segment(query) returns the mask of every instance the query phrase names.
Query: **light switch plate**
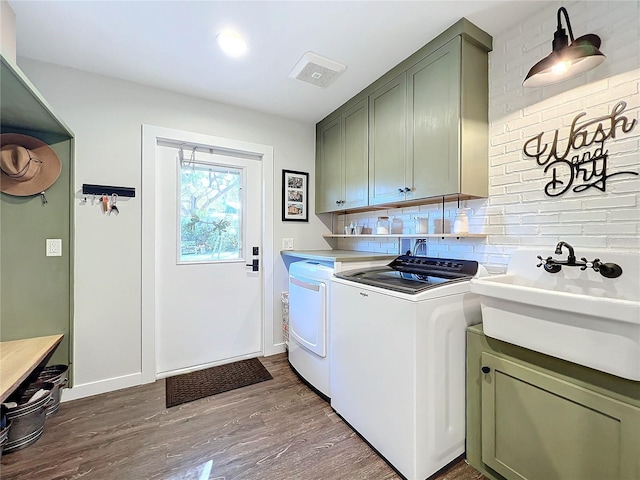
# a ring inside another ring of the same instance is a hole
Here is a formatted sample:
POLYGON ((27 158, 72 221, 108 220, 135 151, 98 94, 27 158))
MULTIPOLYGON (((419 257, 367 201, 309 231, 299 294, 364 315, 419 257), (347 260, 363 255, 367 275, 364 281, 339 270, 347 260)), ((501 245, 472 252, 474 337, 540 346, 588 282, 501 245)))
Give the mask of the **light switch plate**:
POLYGON ((282 250, 293 250, 294 246, 294 239, 292 238, 283 238, 282 241, 282 250))
POLYGON ((62 256, 62 239, 46 239, 46 256, 62 256))

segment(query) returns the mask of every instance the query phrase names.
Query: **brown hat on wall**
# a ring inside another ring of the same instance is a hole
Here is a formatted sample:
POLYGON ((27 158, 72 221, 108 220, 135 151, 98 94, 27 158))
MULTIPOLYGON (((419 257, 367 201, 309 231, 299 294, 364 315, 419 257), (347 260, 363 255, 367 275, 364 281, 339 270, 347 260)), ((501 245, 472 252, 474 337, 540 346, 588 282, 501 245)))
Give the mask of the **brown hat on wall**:
POLYGON ((10 134, 0 134, 1 157, 0 162, 0 191, 15 196, 27 196, 40 194, 52 185, 60 175, 62 167, 60 160, 54 151, 45 143, 38 139, 25 135, 8 133, 10 134))

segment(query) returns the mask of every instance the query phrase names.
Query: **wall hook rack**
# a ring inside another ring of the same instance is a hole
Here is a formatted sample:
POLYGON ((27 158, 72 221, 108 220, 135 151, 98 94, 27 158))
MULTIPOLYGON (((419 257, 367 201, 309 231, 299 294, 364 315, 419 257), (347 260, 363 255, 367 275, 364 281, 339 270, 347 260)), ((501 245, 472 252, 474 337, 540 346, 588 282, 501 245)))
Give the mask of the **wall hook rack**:
POLYGON ((131 187, 111 186, 106 185, 88 184, 82 184, 82 193, 85 195, 111 195, 115 194, 119 197, 135 197, 135 188, 131 187))

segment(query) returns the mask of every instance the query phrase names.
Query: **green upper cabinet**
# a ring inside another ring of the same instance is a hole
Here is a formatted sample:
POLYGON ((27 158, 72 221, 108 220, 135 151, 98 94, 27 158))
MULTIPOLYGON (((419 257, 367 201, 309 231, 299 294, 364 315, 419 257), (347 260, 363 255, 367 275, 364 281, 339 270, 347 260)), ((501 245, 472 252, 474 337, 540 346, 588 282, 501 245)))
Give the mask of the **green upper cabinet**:
POLYGON ((488 192, 488 86, 487 53, 459 35, 423 59, 397 78, 370 96, 369 205, 416 201, 436 197, 455 195, 474 197, 486 197, 488 192))
POLYGON ((459 187, 460 170, 459 153, 460 95, 460 48, 461 40, 459 36, 420 62, 408 71, 408 114, 407 123, 410 134, 408 139, 406 175, 410 182, 411 191, 407 193, 409 198, 414 199, 456 193, 463 193, 459 187))
POLYGON ((404 200, 405 188, 409 184, 405 176, 405 171, 407 135, 407 100, 406 73, 404 73, 374 92, 369 97, 369 204, 373 205, 390 203, 404 200))
POLYGON ((344 196, 345 202, 343 207, 348 208, 367 206, 368 196, 367 180, 368 174, 368 151, 367 147, 368 137, 368 108, 366 99, 363 99, 347 110, 342 116, 341 126, 342 130, 344 160, 345 192, 344 196))
POLYGON ((316 213, 322 213, 364 206, 368 203, 367 174, 368 150, 367 146, 368 130, 368 111, 366 97, 341 109, 336 116, 318 124, 317 130, 316 177, 316 213))
POLYGON ((343 198, 343 185, 344 179, 342 165, 342 158, 341 119, 338 117, 317 126, 316 163, 316 213, 328 212, 340 209, 343 198))
MULTIPOLYGON (((330 135, 325 130, 330 129, 345 105, 318 124, 316 169, 318 173, 317 196, 317 212, 324 212, 350 209, 371 205, 392 205, 405 202, 410 203, 443 196, 486 197, 488 193, 488 54, 491 49, 491 37, 466 20, 462 19, 420 50, 402 62, 360 93, 357 98, 368 97, 368 169, 364 175, 352 176, 352 186, 363 179, 368 188, 368 201, 361 203, 359 195, 363 188, 352 190, 358 192, 357 201, 336 197, 330 174, 326 171, 332 163, 328 160, 330 135)), ((344 130, 341 138, 344 143, 344 130)))

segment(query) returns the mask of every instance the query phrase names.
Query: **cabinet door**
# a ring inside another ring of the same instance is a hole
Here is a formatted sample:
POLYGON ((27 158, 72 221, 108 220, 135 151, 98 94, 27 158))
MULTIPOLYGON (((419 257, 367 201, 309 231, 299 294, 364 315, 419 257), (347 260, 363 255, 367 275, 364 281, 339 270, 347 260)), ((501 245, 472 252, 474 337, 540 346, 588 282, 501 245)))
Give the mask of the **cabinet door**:
POLYGON ((318 131, 316 163, 316 213, 330 212, 343 209, 344 190, 341 125, 339 116, 331 121, 318 126, 318 131))
POLYGON ((457 37, 408 70, 408 147, 407 178, 413 179, 412 189, 408 199, 416 199, 437 196, 459 192, 459 180, 460 176, 459 163, 460 91, 460 37, 457 37))
POLYGON ((369 205, 401 201, 405 199, 404 188, 409 186, 405 184, 406 139, 406 72, 371 94, 369 98, 369 205))
POLYGON ((484 352, 482 356, 483 369, 490 369, 482 377, 482 461, 507 479, 581 480, 622 479, 640 478, 640 409, 567 382, 558 378, 484 352))
POLYGON ((368 205, 368 105, 366 97, 343 114, 341 118, 343 147, 344 173, 344 208, 352 208, 368 205))

